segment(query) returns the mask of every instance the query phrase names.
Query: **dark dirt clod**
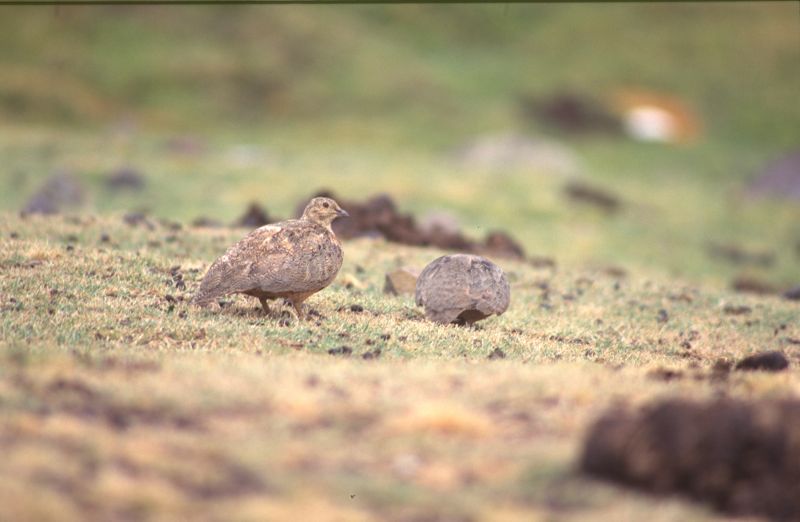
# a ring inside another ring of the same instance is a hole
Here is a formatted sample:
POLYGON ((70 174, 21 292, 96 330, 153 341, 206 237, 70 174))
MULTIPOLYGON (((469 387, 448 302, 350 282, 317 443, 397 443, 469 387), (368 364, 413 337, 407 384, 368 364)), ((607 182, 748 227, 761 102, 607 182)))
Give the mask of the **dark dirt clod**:
POLYGON ((683 372, 674 369, 659 367, 648 372, 646 376, 652 379, 659 380, 668 382, 674 380, 683 378, 683 372))
POLYGON ((391 339, 391 334, 386 333, 380 335, 380 339, 384 341, 389 341, 387 340, 391 339))
POLYGON ((533 256, 528 259, 530 265, 535 268, 554 268, 558 265, 552 257, 538 256, 533 256))
POLYGON ((272 222, 269 215, 263 207, 257 203, 251 201, 244 214, 235 221, 234 226, 248 228, 257 228, 272 222))
POLYGON ((761 295, 773 294, 777 292, 777 290, 774 285, 766 281, 752 277, 744 276, 739 276, 734 279, 731 284, 731 288, 737 292, 750 293, 761 295))
POLYGON ((717 509, 735 515, 761 515, 782 520, 796 520, 800 518, 800 400, 747 402, 722 399, 704 403, 676 400, 663 401, 649 405, 639 412, 616 409, 609 411, 596 421, 587 433, 580 462, 582 471, 593 476, 660 494, 681 493, 712 504, 717 509))
POLYGON ((141 225, 150 230, 155 230, 155 225, 148 219, 144 213, 140 212, 131 212, 123 215, 123 221, 128 225, 134 227, 141 225))
POLYGON ((487 254, 492 254, 504 257, 521 259, 525 257, 524 249, 510 236, 506 233, 501 231, 490 231, 486 237, 484 243, 484 247, 487 254))
POLYGON ((622 205, 620 198, 604 189, 578 181, 572 181, 567 184, 564 189, 566 196, 571 200, 577 203, 589 204, 610 213, 619 210, 622 205))
POLYGON ((656 320, 660 323, 665 323, 669 320, 669 316, 667 311, 664 309, 660 309, 657 314, 656 320))
POLYGON ((364 311, 364 307, 358 304, 354 304, 349 307, 349 311, 356 313, 360 313, 364 311))
MULTIPOLYGON (((441 228, 425 229, 419 226, 411 214, 401 213, 397 208, 393 199, 385 194, 378 194, 362 202, 343 199, 328 190, 320 190, 310 197, 330 197, 334 199, 351 215, 333 222, 333 229, 338 238, 345 239, 360 237, 382 237, 391 242, 416 246, 433 246, 447 250, 455 250, 499 257, 524 258, 524 252, 521 246, 506 233, 497 231, 490 233, 482 243, 467 238, 460 233, 454 233, 441 228)), ((301 215, 304 207, 309 198, 300 201, 296 211, 297 216, 301 215)))
POLYGON ((352 348, 348 346, 339 346, 341 347, 333 348, 328 350, 328 354, 333 355, 339 355, 348 356, 352 354, 352 348))
POLYGON ((137 170, 130 167, 123 167, 111 173, 106 180, 106 185, 109 189, 116 190, 140 190, 144 188, 145 184, 145 177, 137 170))
POLYGON ((782 294, 785 299, 794 300, 800 300, 800 285, 798 285, 786 291, 782 294))
POLYGON ((19 234, 16 232, 11 232, 9 236, 12 239, 17 239, 19 238, 19 234))
POLYGON ((525 118, 539 121, 548 126, 567 133, 601 133, 622 134, 622 121, 600 102, 590 97, 566 92, 561 92, 542 98, 525 96, 520 99, 520 110, 525 118))
POLYGON ((111 239, 108 233, 102 233, 100 236, 100 242, 106 243, 110 242, 111 239))
POLYGON ((785 370, 789 365, 789 361, 783 353, 778 351, 765 351, 749 356, 739 361, 735 367, 736 370, 755 371, 766 371, 775 372, 785 370))
POLYGON ((742 315, 751 313, 752 309, 748 306, 744 305, 734 305, 728 304, 723 307, 723 313, 730 315, 742 315))
POLYGON ((374 350, 368 351, 363 353, 361 357, 365 360, 371 360, 379 358, 382 352, 383 351, 379 348, 375 348, 374 350))
POLYGON ((217 228, 223 227, 223 223, 220 221, 212 218, 201 216, 194 219, 190 224, 194 227, 217 228))
POLYGON ((769 267, 773 265, 775 261, 775 254, 771 252, 754 251, 748 250, 738 245, 732 244, 723 244, 711 242, 707 247, 708 252, 711 257, 722 259, 736 265, 751 265, 765 267, 769 267))
POLYGON ((488 356, 488 360, 504 359, 506 356, 505 352, 499 348, 496 347, 488 356))

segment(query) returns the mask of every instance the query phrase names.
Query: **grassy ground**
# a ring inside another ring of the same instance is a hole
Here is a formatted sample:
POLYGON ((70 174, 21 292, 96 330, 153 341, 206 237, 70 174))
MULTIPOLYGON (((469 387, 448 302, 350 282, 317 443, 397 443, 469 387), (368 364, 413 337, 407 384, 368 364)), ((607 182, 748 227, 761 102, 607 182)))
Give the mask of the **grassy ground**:
POLYGON ((219 312, 195 310, 186 303, 212 257, 244 231, 131 227, 118 217, 20 218, 4 213, 0 226, 2 368, 0 378, 3 416, 0 439, 7 460, 0 473, 3 519, 168 518, 197 517, 246 520, 528 520, 532 518, 639 520, 657 513, 659 520, 712 520, 712 513, 675 499, 653 499, 593 483, 575 475, 574 468, 586 424, 610 404, 639 404, 659 396, 711 397, 720 394, 742 397, 791 396, 800 392, 800 374, 794 369, 779 375, 735 374, 723 381, 709 379, 711 365, 720 358, 733 360, 759 349, 784 349, 797 365, 798 305, 775 298, 744 297, 658 276, 617 278, 602 271, 576 268, 538 269, 522 263, 500 261, 512 281, 512 306, 504 316, 487 320, 474 329, 428 324, 410 298, 382 294, 383 273, 399 264, 421 266, 439 253, 362 239, 345 243, 346 262, 336 283, 310 300, 312 321, 281 326, 278 317, 262 317, 251 299, 237 298, 219 312), (658 369, 680 370, 684 377, 666 382, 652 375, 658 369), (187 289, 177 289, 170 270, 179 264, 187 289), (752 308, 742 316, 726 313, 725 304, 752 308), (328 354, 343 345, 353 349, 350 356, 328 354), (498 347, 506 358, 487 359, 498 347))
POLYGON ((638 405, 657 397, 796 397, 800 391, 798 303, 731 292, 731 279, 744 274, 785 289, 800 282, 800 208, 795 204, 746 198, 745 185, 768 161, 797 144, 800 32, 795 4, 714 4, 697 5, 319 6, 0 8, 0 450, 0 520, 173 519, 266 520, 724 520, 703 507, 672 498, 655 498, 589 481, 574 472, 584 430, 610 404, 638 405), (398 266, 423 266, 442 253, 367 240, 345 242, 345 264, 333 285, 307 302, 317 312, 305 323, 261 316, 254 301, 235 297, 219 312, 197 310, 186 304, 210 262, 247 231, 189 227, 199 215, 231 223, 253 199, 279 217, 290 217, 297 202, 318 188, 331 188, 349 200, 386 190, 405 212, 449 211, 460 220, 464 233, 478 240, 490 229, 508 230, 532 256, 551 257, 555 268, 498 260, 512 283, 512 304, 507 313, 470 329, 429 324, 410 298, 382 294, 384 273, 398 266), (701 140, 684 146, 643 145, 619 136, 563 136, 522 115, 519 99, 568 90, 601 100, 630 85, 672 93, 696 109, 705 126, 701 140), (561 142, 579 159, 579 177, 621 198, 621 211, 610 214, 564 198, 565 176, 546 170, 483 170, 453 161, 453 151, 478 136, 508 132, 561 142), (54 217, 19 217, 18 211, 46 177, 61 169, 73 172, 87 190, 85 205, 54 217), (713 364, 767 349, 784 350, 792 362, 789 371, 771 375, 734 372, 726 380, 710 376, 713 364), (733 263, 709 253, 712 243, 773 256, 772 264, 733 263), (145 178, 141 192, 108 189, 108 174, 129 166, 145 178), (121 216, 129 210, 145 210, 153 227, 126 225, 121 216), (681 375, 665 382, 666 369, 681 375))

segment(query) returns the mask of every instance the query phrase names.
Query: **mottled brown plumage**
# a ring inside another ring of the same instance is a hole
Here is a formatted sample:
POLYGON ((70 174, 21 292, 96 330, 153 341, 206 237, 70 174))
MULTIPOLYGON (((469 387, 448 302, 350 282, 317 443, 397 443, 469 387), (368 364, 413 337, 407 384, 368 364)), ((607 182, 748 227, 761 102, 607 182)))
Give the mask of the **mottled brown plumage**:
POLYGON ((205 305, 225 295, 239 293, 258 297, 265 312, 269 312, 267 299, 285 298, 291 301, 299 317, 303 317, 302 304, 309 296, 323 289, 331 283, 341 267, 343 256, 341 246, 331 229, 331 223, 338 217, 348 215, 333 199, 321 197, 309 201, 301 218, 263 226, 255 230, 234 245, 209 268, 193 300, 194 304, 205 305))

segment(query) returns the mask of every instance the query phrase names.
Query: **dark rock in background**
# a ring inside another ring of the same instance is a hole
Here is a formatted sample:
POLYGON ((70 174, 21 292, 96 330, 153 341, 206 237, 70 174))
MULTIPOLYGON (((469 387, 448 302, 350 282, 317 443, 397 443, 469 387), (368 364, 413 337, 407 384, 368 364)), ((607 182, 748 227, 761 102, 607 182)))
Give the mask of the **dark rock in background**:
POLYGON ((85 189, 83 183, 75 176, 68 172, 62 171, 54 174, 45 181, 34 195, 30 198, 21 211, 22 215, 33 214, 56 214, 67 208, 76 207, 84 203, 85 197, 85 189))
POLYGON ((111 173, 106 180, 106 185, 109 189, 116 190, 133 190, 137 191, 143 189, 145 185, 145 178, 138 170, 128 167, 123 167, 111 173))
POLYGON ((748 193, 757 196, 768 196, 791 199, 800 201, 800 150, 795 150, 768 164, 764 169, 748 186, 748 193))

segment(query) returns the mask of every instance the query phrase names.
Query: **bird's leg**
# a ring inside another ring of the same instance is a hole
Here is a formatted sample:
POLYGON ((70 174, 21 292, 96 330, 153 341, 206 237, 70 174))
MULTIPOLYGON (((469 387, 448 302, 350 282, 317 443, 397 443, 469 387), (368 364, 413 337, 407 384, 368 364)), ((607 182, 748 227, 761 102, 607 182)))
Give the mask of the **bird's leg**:
POLYGON ((298 320, 302 321, 305 317, 305 315, 303 309, 303 300, 297 301, 292 300, 292 304, 296 312, 298 320))
POLYGON ((270 311, 268 303, 266 298, 264 297, 259 297, 259 299, 265 315, 269 315, 270 311))

